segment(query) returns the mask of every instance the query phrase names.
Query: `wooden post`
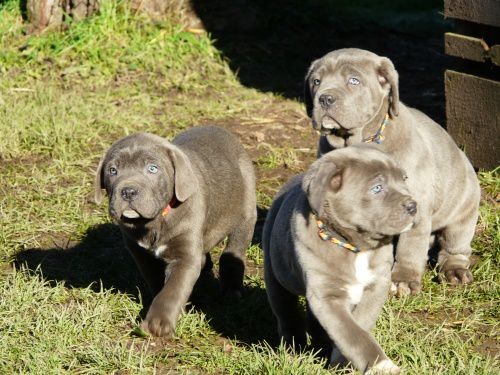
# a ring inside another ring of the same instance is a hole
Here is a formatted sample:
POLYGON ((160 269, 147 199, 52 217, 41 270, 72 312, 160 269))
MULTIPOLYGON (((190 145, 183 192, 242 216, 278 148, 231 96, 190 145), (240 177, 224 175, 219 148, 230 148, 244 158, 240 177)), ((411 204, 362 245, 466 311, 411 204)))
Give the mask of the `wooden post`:
POLYGON ((500 165, 500 18, 500 0, 444 0, 444 16, 456 19, 456 32, 445 33, 445 54, 462 59, 461 72, 446 69, 445 76, 445 83, 447 130, 468 156, 476 168, 493 169, 500 165))

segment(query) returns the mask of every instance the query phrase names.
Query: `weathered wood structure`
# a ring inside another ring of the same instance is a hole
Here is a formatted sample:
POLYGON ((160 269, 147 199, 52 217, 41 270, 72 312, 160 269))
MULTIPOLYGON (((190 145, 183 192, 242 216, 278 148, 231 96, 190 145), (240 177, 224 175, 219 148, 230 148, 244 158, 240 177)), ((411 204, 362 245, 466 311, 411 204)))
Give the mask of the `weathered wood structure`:
POLYGON ((493 169, 500 165, 500 0, 444 0, 444 16, 455 20, 455 30, 445 34, 445 54, 459 58, 450 69, 445 72, 445 83, 447 130, 459 145, 463 148, 475 167, 486 169, 493 169))

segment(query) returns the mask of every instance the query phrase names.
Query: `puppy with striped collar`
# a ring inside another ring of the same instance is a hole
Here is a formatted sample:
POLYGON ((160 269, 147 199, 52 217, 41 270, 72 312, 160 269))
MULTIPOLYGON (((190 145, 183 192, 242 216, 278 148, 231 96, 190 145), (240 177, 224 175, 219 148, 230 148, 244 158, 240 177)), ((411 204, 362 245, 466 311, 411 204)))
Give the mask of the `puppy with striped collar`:
POLYGON ((415 223, 416 203, 409 194, 405 181, 405 173, 383 152, 370 145, 358 145, 330 152, 314 162, 306 173, 292 178, 275 197, 264 226, 262 243, 265 256, 265 278, 267 295, 278 324, 279 336, 289 345, 303 347, 306 342, 306 331, 311 335, 313 346, 329 356, 331 365, 351 363, 366 374, 375 373, 397 374, 400 370, 385 354, 370 332, 374 325, 389 291, 393 261, 392 241, 395 236, 411 229, 415 223), (298 296, 305 296, 307 304, 307 323, 303 320, 298 296))

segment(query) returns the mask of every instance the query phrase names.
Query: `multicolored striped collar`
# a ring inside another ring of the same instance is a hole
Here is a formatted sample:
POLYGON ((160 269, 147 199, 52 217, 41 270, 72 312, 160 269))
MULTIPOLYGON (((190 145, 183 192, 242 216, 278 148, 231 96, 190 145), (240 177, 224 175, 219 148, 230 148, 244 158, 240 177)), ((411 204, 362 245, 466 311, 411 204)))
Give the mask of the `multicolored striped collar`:
POLYGON ((319 237, 324 241, 328 241, 344 248, 350 251, 356 253, 360 253, 361 249, 357 247, 346 242, 340 240, 335 237, 330 229, 314 214, 313 215, 319 230, 318 233, 319 237))
POLYGON ((378 130, 374 135, 364 139, 363 142, 367 143, 374 142, 378 144, 381 144, 385 138, 383 135, 383 133, 385 129, 389 122, 389 114, 387 113, 384 118, 383 122, 378 130))
POLYGON ((178 203, 176 198, 175 195, 172 198, 172 199, 168 204, 162 211, 161 216, 164 217, 168 215, 172 208, 174 208, 177 204, 178 203))

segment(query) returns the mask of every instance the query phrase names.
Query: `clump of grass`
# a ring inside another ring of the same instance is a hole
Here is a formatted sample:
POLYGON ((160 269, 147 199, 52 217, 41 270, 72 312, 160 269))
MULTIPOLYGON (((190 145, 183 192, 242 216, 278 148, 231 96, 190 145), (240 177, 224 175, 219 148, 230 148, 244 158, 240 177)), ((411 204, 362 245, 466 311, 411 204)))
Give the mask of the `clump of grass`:
POLYGON ((0 32, 3 36, 0 40, 0 62, 6 74, 22 65, 25 73, 17 77, 20 79, 50 77, 62 79, 67 82, 73 78, 92 78, 95 83, 106 82, 109 77, 125 74, 130 71, 163 74, 165 80, 181 89, 194 88, 189 84, 213 72, 213 68, 224 69, 224 64, 213 64, 214 59, 221 61, 220 55, 206 35, 199 36, 183 31, 181 27, 167 21, 160 23, 153 23, 144 15, 132 13, 126 2, 118 0, 101 1, 100 13, 86 20, 72 24, 65 32, 49 31, 39 36, 20 37, 23 26, 19 21, 19 14, 12 11, 13 1, 2 12, 11 22, 0 23, 0 32))
POLYGON ((279 167, 286 168, 296 171, 298 171, 301 165, 301 163, 295 150, 291 148, 284 148, 274 147, 263 143, 261 147, 266 147, 268 150, 265 155, 257 160, 257 164, 262 167, 268 169, 275 169, 279 167))
POLYGON ((479 177, 483 193, 478 224, 476 228, 476 234, 472 245, 475 253, 480 257, 482 261, 476 268, 479 275, 486 280, 497 283, 500 282, 498 272, 494 272, 500 265, 500 209, 499 205, 500 197, 500 178, 499 174, 500 167, 492 171, 484 171, 479 173, 479 177))
POLYGON ((100 368, 102 372, 109 372, 120 369, 127 369, 134 372, 140 368, 143 353, 128 350, 126 334, 128 327, 138 314, 140 306, 125 295, 103 290, 96 292, 89 289, 66 289, 63 284, 51 285, 28 272, 15 270, 2 279, 1 288, 2 302, 0 306, 0 328, 2 335, 0 342, 0 372, 5 373, 49 373, 81 371, 89 371, 93 368, 100 368))
POLYGON ((261 248, 257 245, 251 245, 248 249, 246 254, 248 259, 252 261, 258 266, 262 266, 263 264, 263 253, 261 248))

